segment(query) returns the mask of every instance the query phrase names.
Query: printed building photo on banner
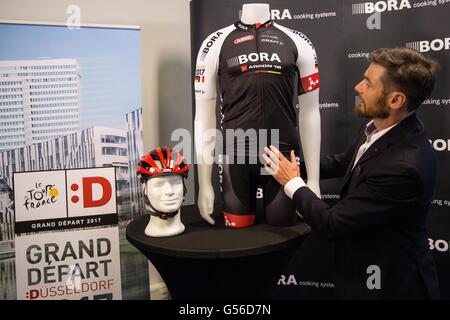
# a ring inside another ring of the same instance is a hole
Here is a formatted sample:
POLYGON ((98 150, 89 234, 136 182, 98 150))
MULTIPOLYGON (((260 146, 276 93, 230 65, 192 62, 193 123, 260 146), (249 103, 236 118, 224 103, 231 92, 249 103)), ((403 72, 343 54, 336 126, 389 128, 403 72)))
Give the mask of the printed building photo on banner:
POLYGON ((139 156, 143 154, 140 57, 140 29, 134 26, 89 26, 76 28, 44 23, 29 24, 0 23, 0 126, 0 299, 149 299, 148 261, 130 245, 125 237, 126 226, 133 219, 143 214, 144 210, 140 184, 134 172, 139 156))

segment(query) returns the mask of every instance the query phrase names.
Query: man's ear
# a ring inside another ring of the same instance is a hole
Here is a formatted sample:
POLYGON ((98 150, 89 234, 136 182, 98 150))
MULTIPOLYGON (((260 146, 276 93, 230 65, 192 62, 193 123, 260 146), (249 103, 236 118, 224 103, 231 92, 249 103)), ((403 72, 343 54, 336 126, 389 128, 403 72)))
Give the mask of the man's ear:
POLYGON ((391 109, 398 110, 407 105, 407 99, 406 95, 402 92, 398 91, 394 91, 390 93, 387 98, 391 109))

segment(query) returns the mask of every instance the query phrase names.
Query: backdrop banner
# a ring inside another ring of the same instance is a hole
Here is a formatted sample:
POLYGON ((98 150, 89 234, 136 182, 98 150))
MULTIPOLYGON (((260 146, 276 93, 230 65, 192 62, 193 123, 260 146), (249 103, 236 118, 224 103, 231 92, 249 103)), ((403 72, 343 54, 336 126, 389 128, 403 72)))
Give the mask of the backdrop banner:
MULTIPOLYGON (((450 174, 450 128, 446 124, 450 116, 450 73, 448 69, 450 65, 450 2, 445 0, 401 0, 372 2, 328 0, 307 1, 303 0, 263 1, 270 4, 272 19, 279 24, 303 33, 312 41, 317 53, 321 83, 320 96, 322 146, 321 151, 322 155, 344 151, 353 141, 357 131, 364 120, 357 117, 353 110, 357 95, 353 87, 362 79, 364 71, 368 66, 367 58, 370 52, 381 47, 410 47, 438 60, 441 65, 433 94, 419 109, 418 114, 424 122, 429 137, 438 157, 438 179, 429 220, 429 244, 436 261, 440 282, 442 298, 450 298, 450 281, 448 271, 450 267, 450 199, 448 195, 449 183, 447 178, 450 174)), ((312 232, 301 245, 293 259, 280 276, 274 298, 311 299, 331 299, 335 297, 333 244, 320 235, 312 232)), ((191 24, 192 72, 194 80, 196 56, 204 39, 213 32, 239 20, 242 6, 247 1, 235 0, 192 0, 191 5, 191 24)), ((321 190, 323 199, 333 205, 339 198, 340 179, 321 181, 321 190)), ((216 195, 219 195, 219 172, 214 174, 216 195)), ((220 214, 220 196, 216 196, 215 213, 220 214)), ((220 119, 220 108, 217 108, 217 119, 220 119)))
POLYGON ((138 160, 143 153, 142 132, 140 49, 140 29, 133 26, 69 26, 46 23, 0 22, 0 40, 2 47, 0 54, 0 299, 149 299, 148 262, 125 238, 126 225, 134 218, 143 214, 141 187, 134 170, 138 160))
POLYGON ((117 214, 115 167, 75 170, 62 170, 14 173, 15 212, 16 216, 15 230, 17 298, 34 300, 47 299, 121 299, 121 283, 118 221, 117 214))

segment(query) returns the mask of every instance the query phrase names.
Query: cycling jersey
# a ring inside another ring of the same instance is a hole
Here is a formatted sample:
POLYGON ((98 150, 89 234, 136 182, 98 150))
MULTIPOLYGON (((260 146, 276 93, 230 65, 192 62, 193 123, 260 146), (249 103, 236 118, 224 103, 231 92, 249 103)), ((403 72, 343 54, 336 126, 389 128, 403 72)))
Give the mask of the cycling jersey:
MULTIPOLYGON (((207 100, 216 98, 216 79, 218 79, 221 100, 222 122, 222 129, 241 129, 245 131, 249 129, 267 129, 269 138, 271 129, 279 129, 279 147, 282 152, 287 152, 292 149, 298 150, 298 134, 295 108, 293 103, 295 76, 299 74, 299 86, 298 95, 317 89, 320 85, 316 54, 313 46, 309 39, 301 33, 279 25, 270 20, 263 24, 249 25, 239 22, 214 32, 205 39, 198 54, 195 75, 195 100, 207 100)), ((231 140, 229 144, 236 145, 231 140)))
MULTIPOLYGON (((315 90, 320 86, 316 54, 313 45, 306 36, 299 32, 287 28, 270 21, 263 24, 247 25, 239 21, 208 36, 201 46, 197 59, 195 75, 195 100, 215 100, 217 83, 220 92, 222 119, 222 129, 242 129, 245 133, 254 130, 257 141, 252 140, 252 135, 236 135, 224 142, 226 159, 234 158, 227 150, 233 149, 234 155, 244 154, 248 158, 254 158, 262 153, 258 139, 259 129, 266 129, 265 141, 270 145, 271 129, 278 129, 279 150, 287 155, 292 148, 298 152, 298 133, 294 100, 294 93, 301 94, 315 90), (298 91, 293 88, 298 75, 298 91), (249 148, 247 143, 253 143, 256 148, 249 148)), ((255 223, 255 205, 256 189, 259 185, 264 190, 265 221, 272 225, 284 226, 293 225, 296 217, 292 202, 283 192, 283 187, 270 175, 261 175, 260 164, 252 163, 239 164, 235 162, 223 164, 222 191, 224 218, 227 226, 238 228, 250 226, 255 223)), ((224 141, 227 135, 223 133, 224 141)))

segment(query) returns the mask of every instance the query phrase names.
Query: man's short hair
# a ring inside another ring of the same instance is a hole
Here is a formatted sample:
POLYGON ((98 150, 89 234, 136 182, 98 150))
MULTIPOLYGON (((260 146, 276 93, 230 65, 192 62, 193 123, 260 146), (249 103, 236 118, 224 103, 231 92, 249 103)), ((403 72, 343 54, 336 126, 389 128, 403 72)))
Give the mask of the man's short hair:
POLYGON ((438 65, 436 61, 423 55, 415 50, 403 47, 396 48, 381 48, 374 51, 369 55, 369 61, 383 66, 387 71, 387 75, 381 79, 386 89, 401 91, 407 96, 407 111, 414 111, 421 105, 423 101, 429 97, 434 87, 436 70, 438 65))

